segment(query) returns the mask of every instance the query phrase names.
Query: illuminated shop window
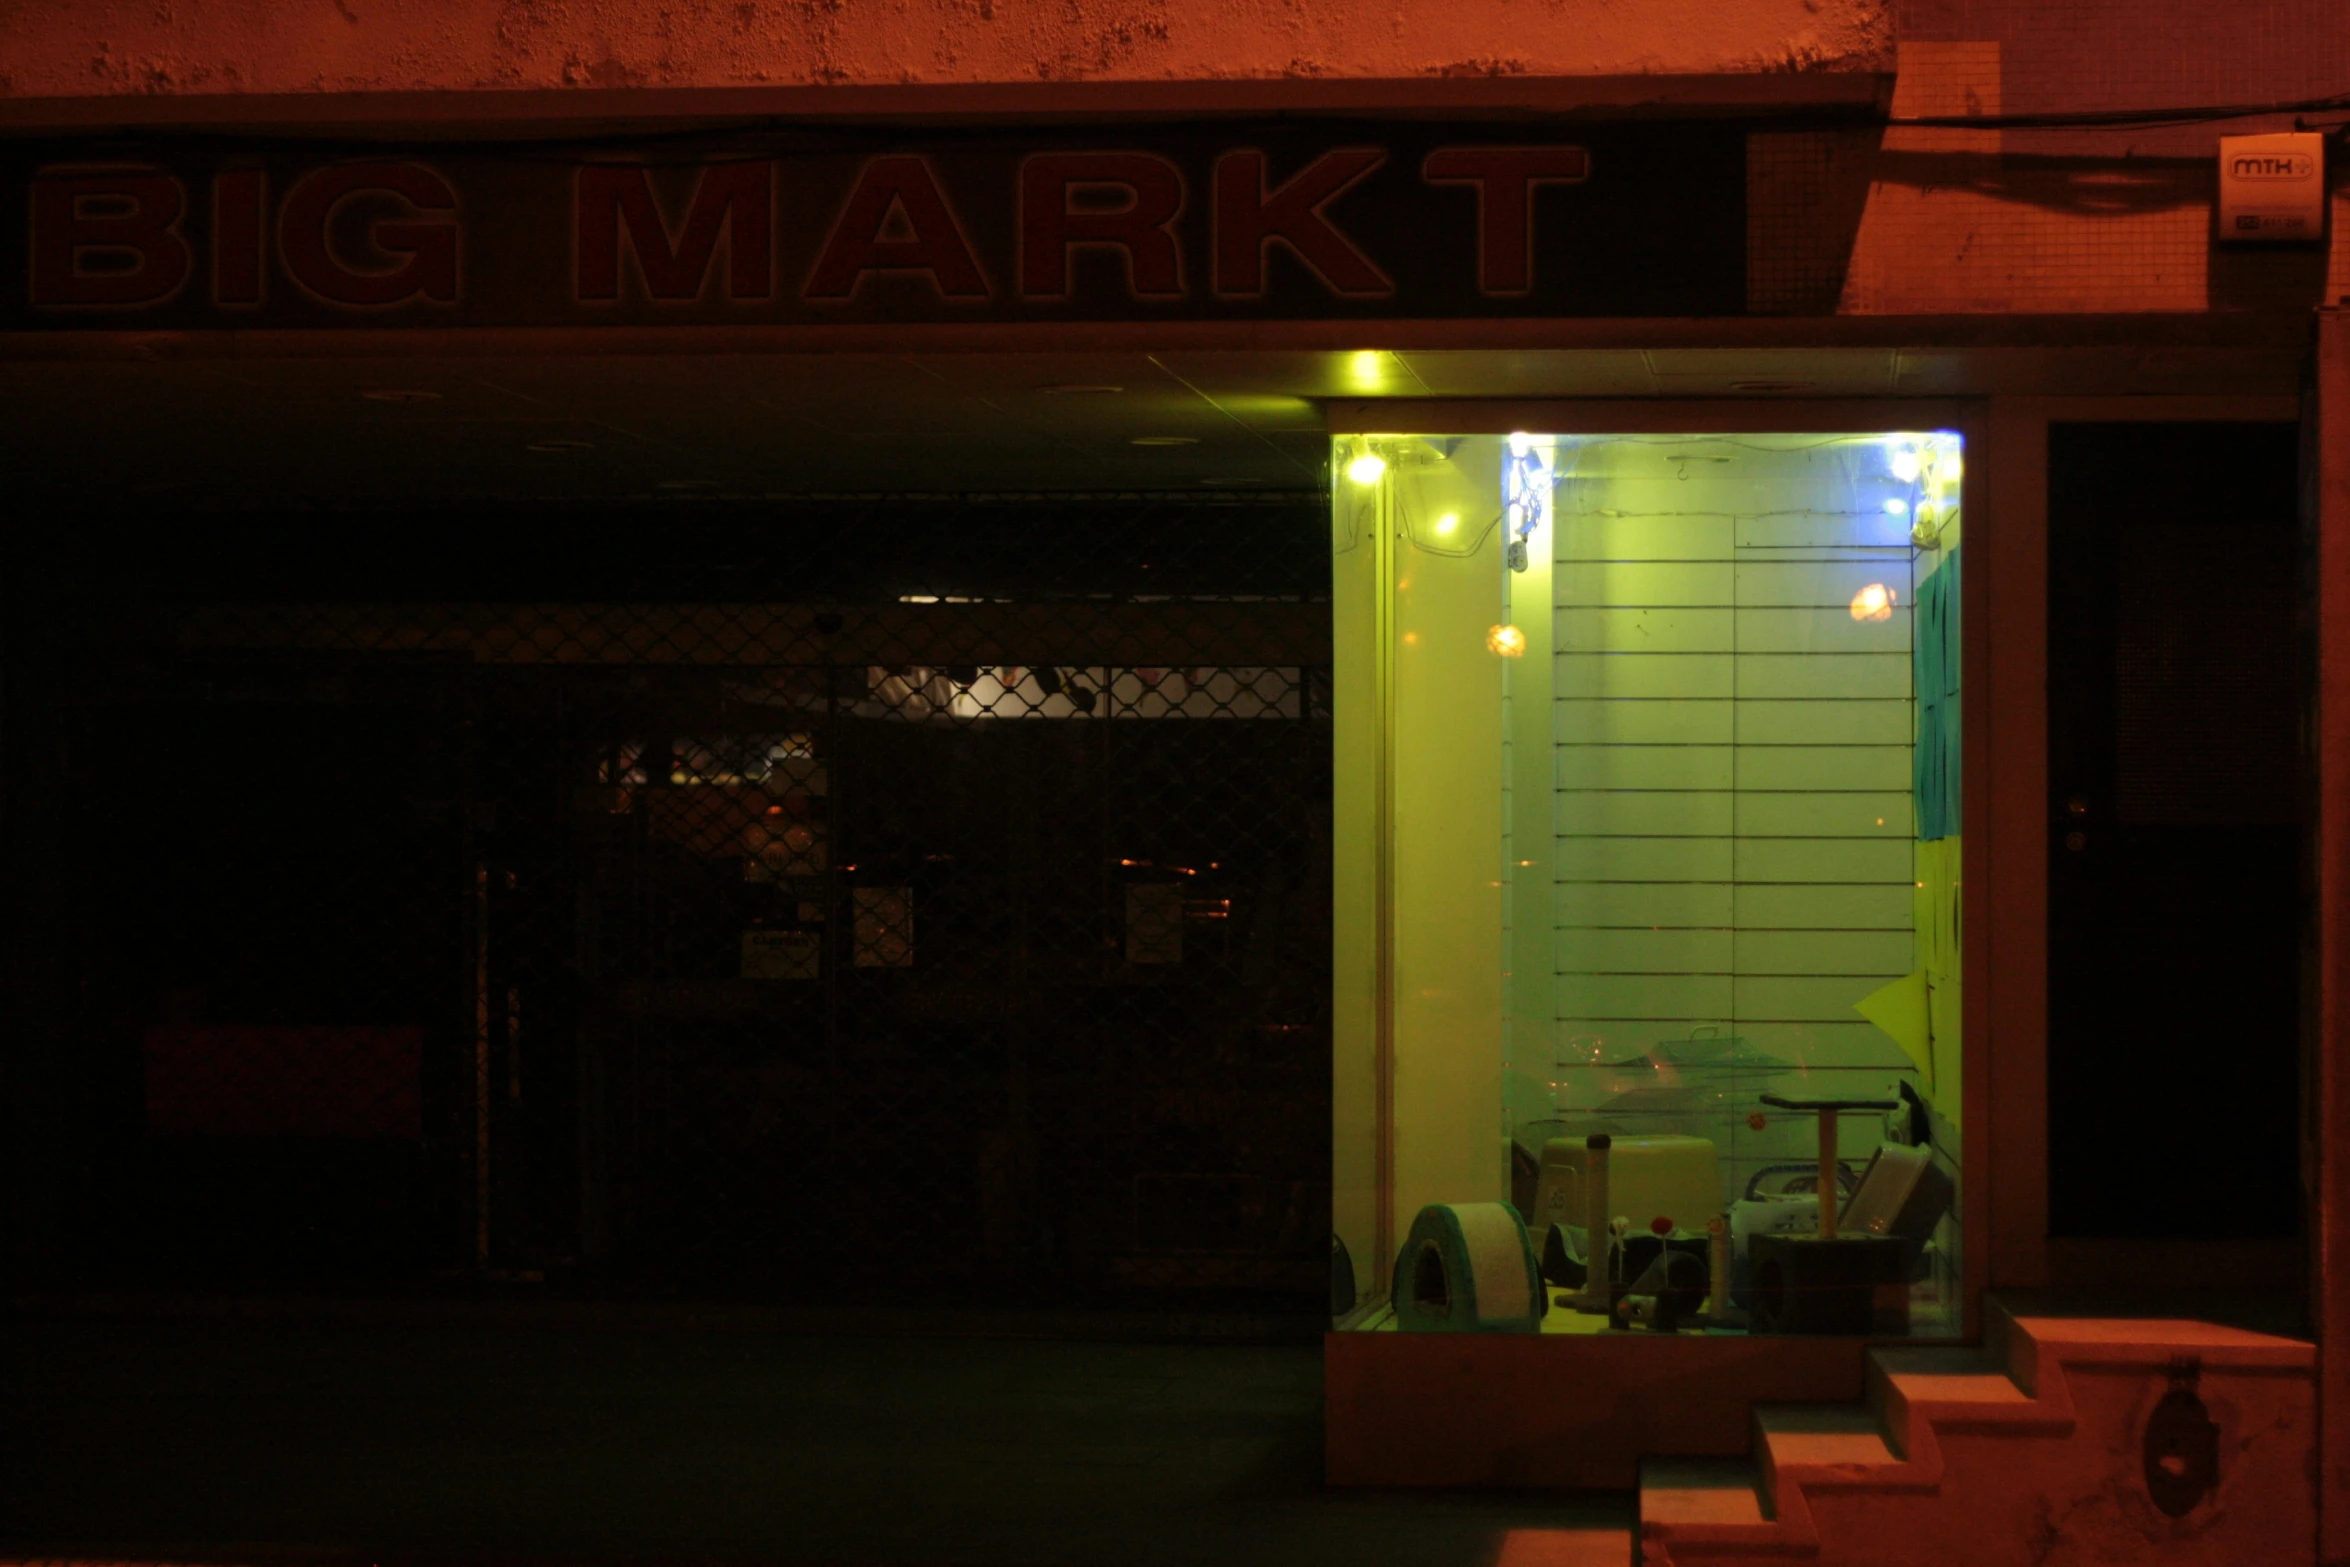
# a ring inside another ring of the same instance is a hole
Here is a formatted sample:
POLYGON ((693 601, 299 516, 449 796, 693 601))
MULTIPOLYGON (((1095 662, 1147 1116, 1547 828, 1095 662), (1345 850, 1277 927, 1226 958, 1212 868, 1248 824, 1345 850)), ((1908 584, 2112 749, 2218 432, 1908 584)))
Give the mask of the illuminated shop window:
POLYGON ((1336 1230, 1353 1272, 1348 1326, 1377 1330, 1956 1333, 1959 1319, 1960 950, 1959 604, 1963 455, 1954 432, 1578 435, 1342 436, 1333 457, 1338 793, 1336 1230), (1517 1243, 1491 1206, 1505 1203, 1523 1220, 1541 1287, 1495 1280, 1517 1243))

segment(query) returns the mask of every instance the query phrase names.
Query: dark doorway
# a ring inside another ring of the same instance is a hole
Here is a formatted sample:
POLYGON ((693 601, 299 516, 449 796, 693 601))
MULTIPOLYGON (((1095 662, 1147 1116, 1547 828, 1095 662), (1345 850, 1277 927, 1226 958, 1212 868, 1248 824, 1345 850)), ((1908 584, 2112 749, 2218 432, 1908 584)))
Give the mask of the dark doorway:
POLYGON ((2050 904, 2049 1171, 2052 1233, 2080 1237, 2288 1236, 2298 1232, 2299 743, 2300 669, 2296 639, 2296 428, 2284 424, 2059 424, 2050 435, 2050 904))

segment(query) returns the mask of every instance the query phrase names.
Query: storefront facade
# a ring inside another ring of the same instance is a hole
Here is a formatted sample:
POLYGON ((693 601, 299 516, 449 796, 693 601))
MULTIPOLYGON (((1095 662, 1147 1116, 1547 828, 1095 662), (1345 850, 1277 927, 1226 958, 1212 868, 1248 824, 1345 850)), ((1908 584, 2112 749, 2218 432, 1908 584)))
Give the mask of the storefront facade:
MULTIPOLYGON (((2180 1517, 2346 1538, 2340 1232, 2338 531, 2350 525, 2350 292, 2338 135, 2314 105, 2350 57, 2316 7, 2306 48, 2210 40, 2190 84, 2164 38, 2088 56, 2023 9, 1958 22, 1928 8, 1744 7, 1693 27, 1610 21, 1596 33, 1493 5, 1465 21, 1511 47, 1459 61, 1406 35, 1217 8, 999 26, 991 10, 577 36, 469 17, 405 52, 142 23, 154 36, 32 38, 1 100, 0 348, 32 488, 51 507, 218 518, 225 497, 286 516, 389 507, 365 538, 394 551, 411 521, 446 511, 422 555, 528 501, 550 539, 586 507, 666 496, 774 503, 870 553, 762 606, 525 561, 494 585, 378 598, 238 590, 233 570, 172 633, 222 669, 276 657, 429 656, 490 672, 468 724, 606 707, 514 764, 780 903, 727 919, 722 981, 629 968, 623 1010, 750 1038, 803 1009, 837 1048, 894 973, 955 952, 931 910, 1032 906, 1029 892, 957 890, 916 833, 879 859, 842 825, 866 778, 982 764, 843 733, 911 716, 984 726, 1016 714, 1101 748, 1004 763, 1000 809, 1050 821, 1054 777, 1149 795, 1133 822, 1104 815, 1071 968, 1117 1001, 1026 1012, 966 973, 889 1026, 945 1029, 978 1008, 1007 1043, 1007 1125, 1042 1125, 1089 1069, 1051 1065, 1047 1035, 1159 1027, 1162 980, 1215 944, 1224 1078, 1142 1073, 1122 1090, 1186 1107, 1168 1125, 1228 1137, 1233 1104, 1328 1107, 1327 1185, 1292 1156, 1116 1168, 1131 1192, 1097 1211, 1054 1187, 1075 1140, 992 1131, 977 1142, 974 1254, 1019 1268, 1037 1211, 1065 1212, 1059 1244, 1126 1288, 1294 1290, 1333 1235, 1328 1415, 1335 1483, 1631 1488, 1644 1460, 1724 1458, 1753 1446, 1758 1403, 1857 1399, 1884 1340, 2021 1343, 2003 1300, 2261 1300, 2273 1333, 2208 1349, 2214 1400, 2226 1367, 2312 1389, 2286 1421, 2315 1483, 2229 1479, 2282 1461, 2247 1435, 2180 1517), (1743 1225, 1867 1166, 1925 1170, 1908 1246, 1877 1316, 1745 1335, 1760 1288, 1743 1225), (1120 514, 1069 509, 1066 528, 977 505, 977 497, 1214 496, 1142 552, 1221 551, 1230 566, 1327 491, 1330 578, 1301 588, 1289 563, 1156 591, 1171 557, 1094 570, 1087 532, 1120 514), (1707 1255, 1713 1332, 1590 1299, 1594 1157, 1610 1138, 1618 1192, 1686 1192, 1688 1211, 1623 1214, 1659 1254, 1707 1255), (2237 242, 2214 219, 2218 137, 2317 129, 2328 221, 2306 238, 2237 242), (1500 1299, 1475 1236, 1453 1261, 1422 1220, 1508 1203, 1529 1249, 1509 1310, 1453 1320, 1466 1276, 1420 1288, 1422 1253, 1476 1281, 1500 1299), (1033 616, 972 559, 1045 548, 1068 570, 1033 616), (2190 1216, 2148 1219, 2158 1141, 2165 1160, 2223 1166, 2190 1216), (2200 951, 2237 967, 2247 998, 2194 1012, 2200 951), (532 686, 526 666, 626 671, 638 686, 532 686), (1120 753, 1111 716, 1205 720, 1120 753), (1329 1052, 1329 1098, 1299 1097, 1286 1052, 1329 1052), (1260 1246, 1200 1240, 1201 1212, 1240 1214, 1260 1246), (779 717, 686 719, 744 698, 744 670, 779 717), (1211 886, 1222 841, 1277 869, 1211 886), (1131 1224, 1161 1239, 1090 1249, 1066 1237, 1131 1224), (2170 1015, 2190 1037, 2131 1054, 2132 1035, 2170 1015), (918 498, 963 496, 962 522, 915 522, 918 498)), ((649 1176, 583 1088, 558 1129, 523 1126, 534 974, 504 934, 595 905, 613 876, 505 844, 464 855, 479 956, 445 1002, 456 1032, 446 1068, 406 1066, 393 1009, 364 1023, 413 1091, 451 1189, 435 1199, 472 1267, 517 1273, 590 1233, 624 1238, 700 1175, 649 1176), (490 1149, 540 1139, 581 1171, 565 1198, 492 1188, 490 1149)), ((157 1073, 263 1019, 156 1014, 127 1022, 157 1073)), ((458 809, 471 844, 522 832, 513 793, 458 809)), ((618 1052, 577 1068, 595 1093, 655 1102, 618 1052)), ((1748 1548, 1658 1515, 1673 1561, 1748 1548)), ((55 1237, 80 1209, 26 1199, 27 1233, 55 1237)), ((835 1206, 854 1206, 863 1176, 835 1149, 835 1206)), ((872 805, 868 822, 951 810, 950 800, 872 805)), ((822 1119, 816 1067, 780 1068, 822 1119)), ((754 1158, 727 1166, 744 1188, 781 1178, 754 1158)), ((1253 1136, 1295 1152, 1301 1133, 1268 1118, 1253 1136)))

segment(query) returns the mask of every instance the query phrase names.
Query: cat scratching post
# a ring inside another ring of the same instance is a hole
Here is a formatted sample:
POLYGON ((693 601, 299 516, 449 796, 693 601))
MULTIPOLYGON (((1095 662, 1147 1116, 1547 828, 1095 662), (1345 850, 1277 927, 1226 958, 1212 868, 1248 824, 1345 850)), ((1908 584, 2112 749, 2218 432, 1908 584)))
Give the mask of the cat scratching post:
POLYGON ((1755 1332, 1864 1335, 1873 1332, 1905 1332, 1908 1323, 1904 1252, 1895 1237, 1838 1233, 1837 1115, 1846 1111, 1886 1111, 1896 1108, 1897 1101, 1786 1097, 1765 1092, 1760 1101, 1777 1109, 1814 1112, 1819 1125, 1818 1230, 1814 1235, 1755 1236, 1750 1243, 1750 1314, 1755 1332))
POLYGON ((1838 1114, 1845 1111, 1889 1111, 1898 1107, 1898 1101, 1792 1098, 1764 1092, 1760 1102, 1781 1109, 1816 1112, 1818 1127, 1818 1172, 1819 1239, 1834 1240, 1838 1232, 1838 1114))
POLYGON ((1583 1174, 1585 1203, 1586 1277, 1579 1310, 1602 1313, 1610 1312, 1613 1255, 1608 1168, 1612 1137, 1603 1133, 1588 1136, 1583 1174))

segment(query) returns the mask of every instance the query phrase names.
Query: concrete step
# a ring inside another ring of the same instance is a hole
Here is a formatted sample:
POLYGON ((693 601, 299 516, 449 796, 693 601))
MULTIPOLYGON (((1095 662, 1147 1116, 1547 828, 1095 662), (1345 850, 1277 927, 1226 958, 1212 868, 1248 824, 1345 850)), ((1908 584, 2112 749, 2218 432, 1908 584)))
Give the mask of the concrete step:
POLYGON ((1996 1349, 1974 1346, 1880 1345, 1868 1351, 1868 1368, 1873 1376, 1897 1382, 1913 1396, 1936 1402, 1971 1402, 2010 1403, 2029 1402, 2029 1397, 2010 1375, 2004 1358, 1996 1349))
POLYGON ((1493 1567, 1635 1567, 1635 1543, 1632 1528, 1588 1525, 1568 1528, 1511 1527, 1503 1533, 1499 1550, 1493 1558, 1493 1567))
POLYGON ((1642 1464, 1639 1506, 1641 1563, 1697 1567, 1731 1556, 1742 1562, 1800 1561, 1817 1554, 1810 1530, 1792 1530, 1770 1516, 1760 1472, 1752 1458, 1651 1459, 1642 1464))
POLYGON ((1758 1469, 1749 1458, 1650 1459, 1641 1465, 1640 1514, 1642 1530, 1723 1527, 1760 1528, 1771 1522, 1763 1503, 1758 1469))
POLYGON ((1999 1428, 2059 1437, 2072 1429, 2069 1405, 2044 1405, 2019 1385, 2010 1368, 2010 1357, 1998 1347, 1879 1346, 1869 1351, 1865 1371, 1865 1401, 1892 1450, 1919 1471, 1911 1479, 1938 1479, 1939 1451, 1935 1430, 1981 1432, 1999 1428))
POLYGON ((1875 1411, 1862 1404, 1777 1404, 1756 1406, 1754 1413, 1756 1467, 1765 1499, 1776 1499, 1786 1484, 1863 1483, 1895 1476, 1905 1465, 1888 1441, 1875 1411))
POLYGON ((1649 1567, 1753 1567, 1799 1561, 1822 1567, 1943 1567, 1952 1561, 2019 1567, 2045 1560, 2047 1519, 2060 1515, 2080 1560, 2139 1560, 2200 1567, 2256 1561, 2281 1567, 2308 1562, 2315 1501, 2308 1480, 2314 1411, 2310 1344, 2179 1319, 2062 1318, 2005 1314, 1993 1317, 1986 1347, 1882 1345, 1868 1351, 1865 1402, 1755 1405, 1752 1459, 1652 1461, 1642 1466, 1640 1560, 1649 1567), (2222 1430, 2217 1486, 2182 1517, 2160 1515, 2147 1495, 2139 1444, 2148 1409, 2169 1390, 2200 1388, 2222 1430))

